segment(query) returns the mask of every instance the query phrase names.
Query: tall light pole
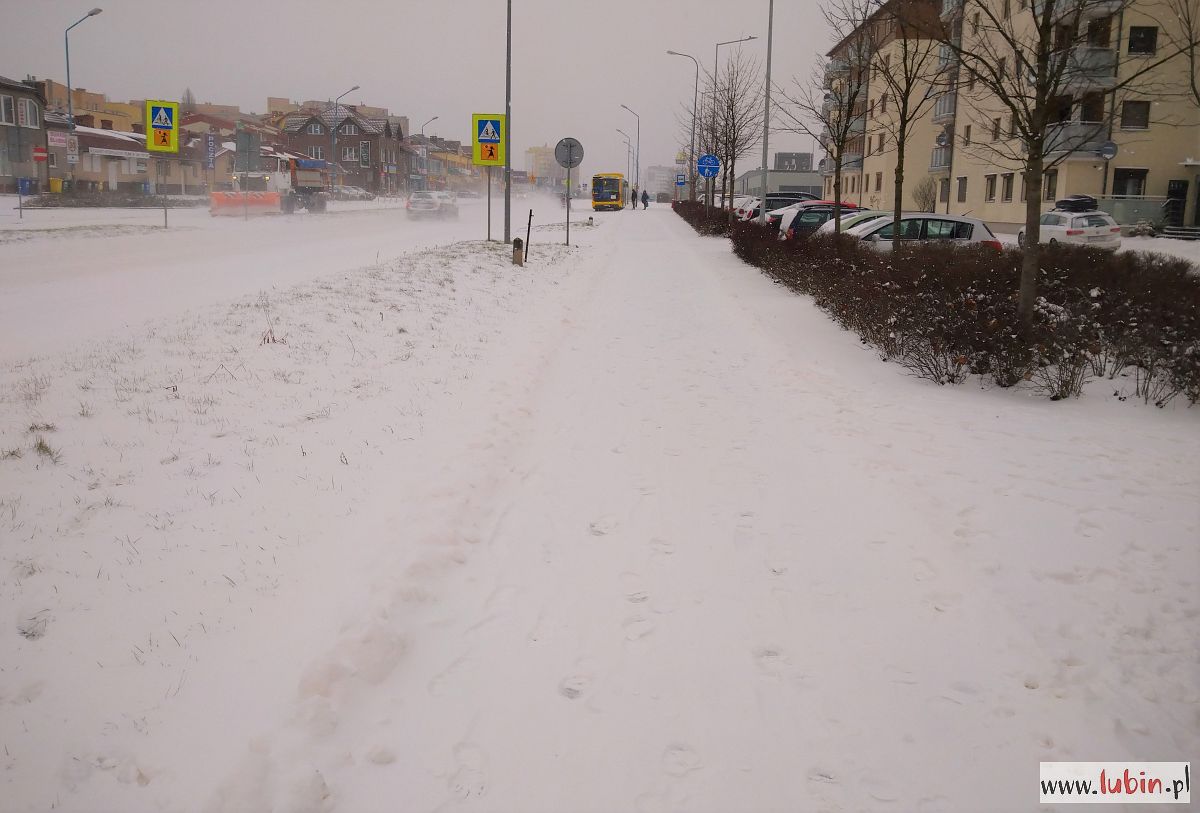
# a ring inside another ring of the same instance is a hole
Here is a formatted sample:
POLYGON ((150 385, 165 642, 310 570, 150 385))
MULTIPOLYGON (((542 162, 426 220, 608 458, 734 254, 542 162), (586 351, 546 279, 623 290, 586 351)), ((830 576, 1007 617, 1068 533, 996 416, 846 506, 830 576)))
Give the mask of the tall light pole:
POLYGON ((620 106, 635 116, 637 121, 636 138, 636 145, 634 159, 635 187, 640 188, 640 115, 626 105, 622 104, 620 106))
POLYGON ((764 112, 764 122, 762 170, 762 202, 759 208, 759 225, 765 225, 767 220, 767 205, 766 198, 768 190, 768 146, 770 115, 770 92, 773 25, 773 8, 774 0, 769 0, 768 36, 766 70, 764 112))
MULTIPOLYGON (((97 7, 92 9, 84 16, 67 28, 64 33, 67 87, 68 93, 68 109, 69 131, 74 135, 76 126, 73 114, 73 95, 70 70, 69 43, 69 31, 89 18, 102 13, 102 8, 97 7)), ((69 164, 70 175, 73 182, 73 164, 69 164)))
MULTIPOLYGON (((721 46, 755 40, 755 36, 751 35, 738 39, 716 43, 714 50, 714 70, 712 75, 713 89, 712 126, 712 135, 715 148, 717 140, 716 125, 716 115, 718 99, 718 89, 717 85, 719 49, 721 46)), ((712 198, 715 191, 715 178, 710 181, 708 204, 711 208, 713 202, 712 198)))
POLYGON ((420 133, 423 138, 424 136, 424 129, 427 125, 440 118, 440 116, 434 116, 422 124, 420 128, 420 133))
POLYGON ((630 173, 632 144, 629 135, 619 128, 615 130, 624 137, 627 148, 627 166, 626 177, 627 179, 630 173))
POLYGON ((695 140, 696 132, 696 122, 698 102, 698 84, 699 64, 695 57, 688 54, 668 50, 667 54, 689 58, 695 63, 694 97, 689 159, 689 165, 688 176, 691 180, 691 189, 690 200, 694 201, 696 194, 695 140))
POLYGON ((340 162, 332 163, 337 161, 336 155, 336 151, 338 120, 338 106, 342 97, 361 88, 357 84, 334 99, 332 111, 331 140, 331 152, 330 159, 331 165, 340 169, 340 162))
POLYGON ((504 141, 505 162, 504 169, 505 188, 504 197, 504 244, 511 244, 511 130, 512 126, 511 107, 512 24, 512 0, 507 0, 506 34, 506 87, 504 141))

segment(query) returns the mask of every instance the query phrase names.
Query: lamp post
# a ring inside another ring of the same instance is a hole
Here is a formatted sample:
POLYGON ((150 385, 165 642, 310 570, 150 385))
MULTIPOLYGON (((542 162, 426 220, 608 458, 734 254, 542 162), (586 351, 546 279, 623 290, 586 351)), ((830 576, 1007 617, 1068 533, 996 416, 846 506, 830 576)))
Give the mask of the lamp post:
POLYGON ((763 139, 762 202, 759 208, 759 225, 765 225, 767 220, 768 167, 768 146, 770 115, 770 92, 773 25, 773 8, 774 0, 769 0, 768 40, 767 47, 764 111, 764 130, 763 139))
POLYGON ((694 201, 696 194, 695 136, 696 132, 696 122, 698 102, 698 84, 699 64, 695 57, 688 54, 668 50, 666 54, 689 58, 694 62, 695 66, 694 97, 689 159, 689 166, 688 175, 691 180, 690 200, 694 201))
MULTIPOLYGON (((718 140, 716 130, 716 114, 718 98, 717 77, 719 48, 724 45, 735 44, 748 41, 755 40, 755 36, 751 35, 742 38, 733 40, 720 42, 716 43, 714 50, 714 70, 712 75, 713 87, 712 130, 713 143, 715 147, 718 140)), ((709 201, 709 206, 713 204, 712 197, 715 191, 715 179, 710 180, 709 201)))
MULTIPOLYGON (((97 7, 92 9, 84 16, 67 28, 64 33, 64 40, 68 97, 68 112, 69 130, 73 136, 76 128, 73 114, 73 96, 70 69, 69 44, 69 31, 89 18, 102 13, 102 8, 97 7)), ((73 182, 73 169, 74 165, 69 163, 69 170, 70 176, 73 182)))
POLYGON ((440 118, 440 116, 435 116, 431 118, 422 124, 420 128, 420 134, 424 139, 424 129, 427 125, 440 118))
POLYGON ((511 136, 512 121, 511 110, 512 60, 512 0, 508 0, 506 14, 506 58, 505 103, 504 150, 505 155, 504 170, 505 187, 504 192, 504 244, 511 244, 511 136))
POLYGON ((635 116, 637 120, 636 141, 634 160, 635 187, 640 188, 640 115, 626 105, 622 104, 620 106, 635 116))
POLYGON ((337 167, 340 171, 340 162, 337 161, 336 155, 337 133, 338 125, 337 116, 338 107, 340 99, 352 92, 357 90, 361 87, 356 85, 334 99, 332 110, 331 141, 331 152, 330 159, 331 165, 337 167))
POLYGON ((627 147, 627 165, 626 178, 630 174, 631 158, 632 144, 629 135, 619 128, 615 130, 623 136, 627 147))

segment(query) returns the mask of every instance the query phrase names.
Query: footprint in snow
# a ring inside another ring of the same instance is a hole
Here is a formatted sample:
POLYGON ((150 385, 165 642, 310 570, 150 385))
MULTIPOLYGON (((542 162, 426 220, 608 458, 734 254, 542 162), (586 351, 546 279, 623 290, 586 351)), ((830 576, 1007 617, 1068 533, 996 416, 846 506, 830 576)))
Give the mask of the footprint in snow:
POLYGON ((703 763, 692 748, 684 744, 675 743, 668 746, 664 751, 662 758, 663 772, 675 777, 681 777, 701 768, 703 763))
POLYGON ((643 616, 635 615, 627 619, 622 625, 624 636, 627 641, 636 641, 644 638, 649 635, 656 629, 653 621, 643 616))
POLYGON ((602 536, 607 535, 615 531, 618 527, 618 523, 615 517, 608 515, 592 522, 589 526, 589 532, 594 536, 602 536))
POLYGON ((560 681, 558 690, 561 695, 572 700, 579 698, 586 690, 591 682, 591 676, 584 674, 578 674, 569 676, 560 681))

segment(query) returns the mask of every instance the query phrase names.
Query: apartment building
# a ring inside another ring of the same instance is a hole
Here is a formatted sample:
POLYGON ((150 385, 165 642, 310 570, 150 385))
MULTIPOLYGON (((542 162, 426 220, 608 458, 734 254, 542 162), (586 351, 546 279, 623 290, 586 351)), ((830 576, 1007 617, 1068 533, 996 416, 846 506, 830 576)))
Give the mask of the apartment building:
MULTIPOLYGON (((1200 226, 1200 107, 1181 90, 1187 63, 1172 56, 1180 41, 1167 0, 1057 0, 1054 59, 1067 60, 1057 95, 1052 99, 1046 170, 1042 179, 1042 209, 1068 194, 1091 194, 1121 222, 1162 221, 1168 208, 1177 223, 1200 226)), ((975 216, 1012 231, 1025 220, 1024 142, 1009 110, 958 61, 955 48, 942 43, 917 99, 925 100, 906 146, 904 208, 919 208, 912 194, 924 177, 936 181, 936 210, 975 216)), ((891 207, 896 159, 887 117, 896 110, 880 72, 888 69, 903 45, 911 55, 914 46, 894 36, 872 39, 874 52, 863 69, 867 89, 862 138, 843 162, 843 197, 863 205, 891 207)), ((936 11, 942 27, 928 27, 933 39, 944 36, 965 52, 998 54, 993 64, 1001 74, 1017 70, 1022 55, 1012 52, 1011 42, 1033 36, 1035 13, 1044 8, 1039 0, 940 0, 936 11)), ((847 68, 845 42, 830 52, 831 83, 847 68)), ((821 162, 827 194, 832 194, 832 161, 821 162)), ((891 0, 876 15, 898 3, 914 0, 891 0)))

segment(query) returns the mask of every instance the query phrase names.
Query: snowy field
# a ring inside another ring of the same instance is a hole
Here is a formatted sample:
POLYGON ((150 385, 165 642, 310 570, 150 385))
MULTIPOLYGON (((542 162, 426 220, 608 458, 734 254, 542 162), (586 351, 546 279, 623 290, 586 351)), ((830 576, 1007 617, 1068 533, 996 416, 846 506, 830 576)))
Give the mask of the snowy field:
POLYGON ((571 250, 562 245, 561 206, 537 200, 530 265, 513 268, 504 246, 483 243, 481 204, 453 224, 411 223, 388 209, 239 222, 181 212, 172 231, 0 242, 0 799, 3 811, 133 811, 978 811, 1035 809, 1040 760, 1188 760, 1200 746, 1200 412, 1175 403, 1162 410, 1114 398, 1096 381, 1082 400, 1054 403, 1017 391, 938 388, 880 362, 816 309, 732 257, 727 241, 698 237, 667 208, 574 217, 571 250))

